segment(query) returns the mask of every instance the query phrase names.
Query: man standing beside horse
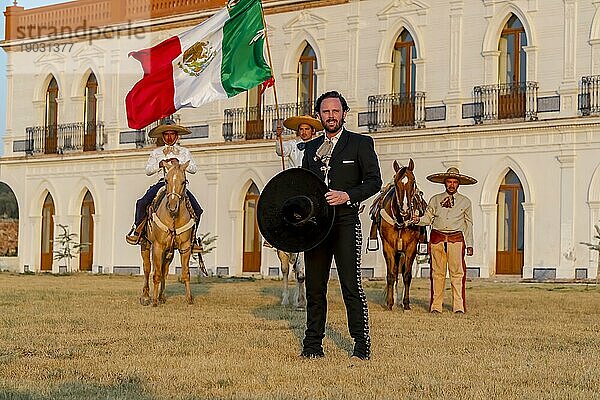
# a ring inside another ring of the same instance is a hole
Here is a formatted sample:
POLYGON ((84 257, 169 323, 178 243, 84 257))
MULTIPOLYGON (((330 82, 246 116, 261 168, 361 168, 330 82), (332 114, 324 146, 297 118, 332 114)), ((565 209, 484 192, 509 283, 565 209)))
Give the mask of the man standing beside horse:
POLYGON ((370 342, 367 301, 361 285, 361 224, 358 216, 359 204, 380 190, 382 182, 377 154, 374 149, 374 141, 370 136, 358 134, 348 131, 343 127, 349 108, 345 99, 340 93, 333 91, 322 94, 316 101, 315 112, 319 115, 326 134, 318 137, 306 143, 302 167, 315 173, 324 180, 329 190, 325 196, 327 203, 335 208, 335 218, 329 234, 314 248, 305 252, 307 299, 307 325, 301 355, 306 358, 316 358, 325 356, 322 345, 325 333, 327 306, 327 287, 332 259, 335 256, 337 272, 347 313, 349 332, 354 341, 353 358, 368 360, 370 356, 370 342))
MULTIPOLYGON (((164 145, 153 150, 149 157, 145 170, 148 176, 152 176, 160 170, 165 168, 166 164, 176 160, 180 165, 188 162, 186 172, 193 174, 197 172, 197 166, 192 157, 190 151, 186 148, 176 144, 180 136, 190 134, 190 130, 182 126, 175 124, 173 120, 168 120, 149 131, 149 137, 164 141, 164 145)), ((147 214, 147 208, 156 196, 160 189, 166 185, 163 177, 159 181, 148 189, 144 196, 136 202, 135 217, 135 221, 131 231, 126 235, 126 240, 129 244, 136 245, 140 243, 141 236, 146 224, 147 214)), ((197 230, 201 215, 203 211, 196 199, 190 191, 186 189, 186 193, 195 214, 195 233, 197 230)), ((201 252, 201 246, 195 238, 192 252, 201 252)))
POLYGON ((433 174, 427 177, 430 182, 445 184, 445 192, 434 195, 429 202, 425 214, 421 217, 413 217, 413 222, 421 226, 431 225, 430 244, 431 270, 430 313, 441 313, 442 311, 445 283, 446 271, 448 267, 452 288, 453 308, 454 313, 464 313, 466 309, 465 289, 466 275, 465 251, 467 256, 473 256, 473 222, 471 201, 465 196, 458 192, 459 185, 473 185, 478 181, 471 177, 460 174, 457 168, 451 167, 444 173, 433 174))

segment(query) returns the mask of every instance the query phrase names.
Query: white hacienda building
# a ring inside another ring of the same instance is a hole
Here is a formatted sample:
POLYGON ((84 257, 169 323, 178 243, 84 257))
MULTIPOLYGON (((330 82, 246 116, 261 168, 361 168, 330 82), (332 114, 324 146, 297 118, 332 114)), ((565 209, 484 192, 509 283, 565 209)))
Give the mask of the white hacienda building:
MULTIPOLYGON (((347 127, 374 137, 384 180, 391 179, 393 159, 405 164, 413 158, 417 179, 427 199, 443 188, 425 180, 426 175, 454 166, 479 180, 478 185, 460 188, 474 202, 475 256, 468 258, 469 276, 520 275, 525 278, 583 278, 596 276, 597 255, 578 243, 591 240, 600 210, 600 2, 589 0, 266 0, 264 4, 281 118, 310 110, 314 98, 326 90, 340 90, 351 106, 347 127)), ((61 264, 52 259, 52 241, 60 232, 57 224, 65 225, 92 245, 72 262, 72 267, 94 272, 139 273, 141 262, 138 249, 123 240, 132 223, 135 201, 157 177, 146 177, 143 169, 152 146, 144 132, 128 129, 123 98, 142 75, 141 66, 127 53, 151 46, 202 21, 224 5, 226 0, 80 0, 26 10, 17 5, 6 7, 6 36, 2 46, 8 55, 6 132, 0 166, 0 180, 12 188, 19 204, 19 270, 60 272, 61 264)), ((272 274, 278 265, 274 252, 263 246, 253 215, 257 198, 271 176, 281 169, 272 138, 276 119, 272 88, 262 97, 255 91, 197 109, 182 110, 175 116, 194 133, 181 142, 192 150, 200 171, 188 179, 205 211, 200 230, 218 235, 217 248, 205 258, 214 273, 237 275, 249 273, 272 274)), ((384 259, 379 252, 364 255, 365 275, 386 276, 384 259)), ((370 224, 365 211, 362 216, 364 238, 370 224)))

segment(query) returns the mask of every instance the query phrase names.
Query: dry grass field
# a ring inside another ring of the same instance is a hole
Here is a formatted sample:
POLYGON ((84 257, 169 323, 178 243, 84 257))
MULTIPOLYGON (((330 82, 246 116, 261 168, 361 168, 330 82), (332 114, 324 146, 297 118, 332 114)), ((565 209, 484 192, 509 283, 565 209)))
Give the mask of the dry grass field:
POLYGON ((346 319, 337 280, 330 284, 328 326, 324 359, 304 360, 298 357, 305 319, 305 314, 279 305, 280 281, 206 278, 192 284, 196 304, 189 306, 184 303, 183 286, 171 275, 167 285, 168 302, 156 308, 139 306, 142 278, 138 276, 42 275, 20 275, 1 273, 0 284, 0 399, 131 399, 138 400, 179 399, 592 399, 600 399, 600 287, 591 285, 494 283, 490 281, 469 281, 467 292, 469 309, 467 315, 427 314, 428 280, 418 279, 413 284, 411 312, 383 310, 383 282, 364 282, 370 309, 373 350, 372 360, 352 367, 347 357, 352 345, 346 326, 346 319))

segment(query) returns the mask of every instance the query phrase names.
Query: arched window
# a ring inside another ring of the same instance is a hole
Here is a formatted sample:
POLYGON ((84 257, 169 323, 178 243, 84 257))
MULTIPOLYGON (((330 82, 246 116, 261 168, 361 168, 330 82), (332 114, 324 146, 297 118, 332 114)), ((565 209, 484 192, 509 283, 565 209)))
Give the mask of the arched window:
POLYGON ((416 67, 413 60, 416 58, 416 48, 411 34, 404 28, 398 37, 394 46, 394 50, 392 56, 393 68, 392 87, 393 93, 397 93, 408 97, 415 92, 416 67))
POLYGON ((312 114, 312 104, 315 100, 317 96, 317 76, 315 71, 318 67, 316 55, 312 47, 308 44, 307 44, 300 57, 298 64, 298 81, 297 100, 300 107, 299 114, 312 114))
POLYGON ((57 136, 58 114, 58 102, 57 102, 59 91, 58 85, 56 80, 53 76, 47 87, 45 103, 45 118, 44 125, 45 129, 44 136, 44 152, 47 154, 57 152, 57 136))
POLYGON ((527 44, 527 39, 524 28, 520 20, 513 14, 512 14, 503 29, 500 37, 498 49, 500 51, 499 66, 499 84, 512 83, 521 83, 526 81, 526 55, 524 48, 527 44))
POLYGON ((85 99, 84 110, 84 151, 89 151, 96 150, 96 138, 97 116, 97 102, 98 84, 95 75, 91 73, 87 81, 84 95, 85 99))
POLYGON ((79 271, 92 271, 93 257, 94 233, 94 220, 95 208, 93 199, 90 192, 87 191, 84 197, 81 208, 80 236, 80 244, 87 244, 81 247, 80 254, 79 271))
POLYGON ((48 193, 45 199, 42 210, 41 245, 41 265, 40 267, 41 271, 52 271, 53 254, 54 224, 54 218, 55 208, 52 196, 48 193))
POLYGON ((499 188, 497 199, 498 208, 497 221, 497 240, 496 273, 501 274, 522 275, 524 247, 524 211, 522 203, 525 201, 524 192, 520 181, 517 175, 510 169, 505 176, 499 188))
POLYGON ((246 194, 244 202, 244 231, 243 254, 243 272, 260 272, 261 258, 261 240, 257 222, 256 209, 257 203, 260 193, 256 184, 252 183, 246 194))

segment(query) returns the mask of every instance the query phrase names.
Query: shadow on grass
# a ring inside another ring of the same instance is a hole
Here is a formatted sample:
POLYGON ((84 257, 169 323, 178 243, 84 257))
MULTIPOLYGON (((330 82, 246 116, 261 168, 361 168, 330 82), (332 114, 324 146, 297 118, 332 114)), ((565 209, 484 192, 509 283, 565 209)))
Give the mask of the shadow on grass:
POLYGON ((132 377, 124 377, 121 381, 111 385, 103 385, 81 382, 72 382, 63 384, 42 394, 40 393, 26 390, 22 391, 0 387, 0 399, 5 400, 78 400, 82 399, 91 400, 109 399, 120 400, 155 400, 156 398, 145 392, 141 379, 134 376, 132 377))
MULTIPOLYGON (((383 286, 364 287, 365 294, 369 303, 372 304, 377 304, 383 308, 387 308, 386 301, 386 285, 384 281, 383 286)), ((427 311, 429 310, 429 303, 428 299, 425 299, 415 296, 412 289, 411 289, 409 297, 411 309, 416 307, 421 308, 427 311)), ((402 298, 398 301, 397 299, 394 306, 394 310, 402 311, 402 298)), ((399 296, 403 296, 404 286, 402 282, 399 282, 399 296)))
MULTIPOLYGON (((306 325, 306 311, 297 310, 294 306, 284 306, 280 304, 282 292, 282 288, 276 287, 266 287, 261 289, 261 294, 268 297, 272 297, 276 300, 271 304, 259 307, 254 310, 254 316, 268 320, 283 320, 288 322, 289 328, 297 339, 299 352, 302 348, 302 342, 306 325)), ((338 348, 351 352, 353 348, 353 341, 343 333, 335 329, 327 323, 325 335, 333 341, 338 348)), ((291 296, 295 295, 292 290, 291 296)))

